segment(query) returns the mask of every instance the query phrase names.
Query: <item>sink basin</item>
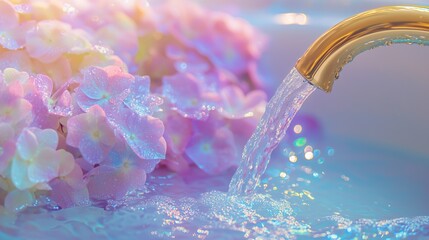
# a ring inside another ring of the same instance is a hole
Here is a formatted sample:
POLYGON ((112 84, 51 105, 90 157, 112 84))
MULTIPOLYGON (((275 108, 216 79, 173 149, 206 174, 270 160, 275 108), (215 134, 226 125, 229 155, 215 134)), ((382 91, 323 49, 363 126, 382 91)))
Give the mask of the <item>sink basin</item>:
MULTIPOLYGON (((215 176, 210 176, 194 167, 184 176, 161 169, 149 175, 145 190, 134 192, 121 201, 98 201, 95 206, 60 209, 52 207, 46 199, 39 200, 48 207, 40 208, 30 208, 17 216, 0 214, 0 239, 77 239, 82 237, 94 239, 254 239, 357 238, 374 237, 407 238, 428 236, 429 217, 429 191, 428 187, 429 153, 428 143, 429 129, 426 125, 429 121, 426 104, 429 100, 427 75, 429 48, 418 46, 392 46, 373 50, 360 55, 341 72, 341 78, 330 95, 318 90, 306 101, 291 126, 286 137, 275 152, 255 196, 250 197, 228 196, 226 193, 234 168, 215 176), (311 147, 312 155, 306 155, 306 147, 311 147), (298 124, 302 131, 295 129, 298 124)), ((272 96, 280 82, 311 43, 321 34, 337 22, 358 12, 379 6, 398 4, 400 1, 353 1, 333 0, 322 4, 315 1, 255 1, 250 4, 246 1, 199 0, 210 7, 224 10, 244 18, 252 23, 268 36, 269 44, 259 67, 265 82, 267 92, 272 96), (278 17, 293 13, 289 17, 300 16, 297 21, 279 23, 278 17)), ((423 1, 408 1, 417 4, 428 4, 423 1)))

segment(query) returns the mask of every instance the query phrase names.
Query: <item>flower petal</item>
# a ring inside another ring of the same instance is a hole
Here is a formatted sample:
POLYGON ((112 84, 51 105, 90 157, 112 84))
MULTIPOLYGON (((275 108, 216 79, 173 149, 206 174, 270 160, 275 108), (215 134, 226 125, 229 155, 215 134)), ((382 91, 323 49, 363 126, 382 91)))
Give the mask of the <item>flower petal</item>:
POLYGON ((34 156, 34 163, 29 165, 28 170, 28 176, 29 180, 35 183, 44 183, 48 182, 54 178, 58 177, 59 167, 59 163, 56 159, 57 155, 55 150, 47 148, 42 149, 38 155, 34 156))
POLYGON ((7 210, 14 212, 18 212, 33 204, 35 200, 33 196, 29 191, 23 190, 14 190, 10 192, 9 192, 6 197, 4 201, 4 205, 7 210))
POLYGON ((85 136, 80 140, 79 145, 78 147, 84 159, 89 163, 95 165, 93 164, 98 164, 100 163, 106 159, 106 152, 104 148, 97 142, 93 141, 90 137, 85 136))
POLYGON ((39 143, 36 135, 29 129, 24 129, 20 135, 19 136, 16 143, 18 152, 23 159, 29 159, 33 157, 36 153, 38 148, 39 143))
POLYGON ((12 4, 7 1, 1 0, 0 3, 0 13, 1 11, 0 18, 0 29, 5 30, 11 29, 17 27, 19 23, 18 15, 14 8, 12 4))
POLYGON ((11 171, 10 173, 12 182, 17 189, 23 190, 28 189, 34 186, 36 184, 29 180, 28 175, 28 165, 21 158, 17 157, 16 157, 12 160, 11 167, 11 171))

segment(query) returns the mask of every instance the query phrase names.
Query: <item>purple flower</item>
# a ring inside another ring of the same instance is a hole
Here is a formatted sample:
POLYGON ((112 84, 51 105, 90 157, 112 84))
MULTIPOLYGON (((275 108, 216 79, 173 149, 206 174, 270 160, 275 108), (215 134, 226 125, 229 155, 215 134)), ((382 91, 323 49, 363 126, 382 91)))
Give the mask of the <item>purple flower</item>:
POLYGON ((164 126, 162 121, 158 119, 147 115, 145 116, 141 116, 127 109, 123 109, 118 118, 117 127, 119 132, 124 138, 127 143, 137 156, 144 159, 164 159, 166 152, 166 143, 163 137, 164 131, 164 126))
POLYGON ((113 130, 108 122, 105 114, 102 108, 96 105, 90 108, 89 108, 87 113, 83 113, 72 117, 67 121, 67 128, 68 132, 66 141, 68 145, 79 149, 84 159, 91 164, 96 164, 101 162, 106 159, 108 153, 115 143, 116 139, 113 130))
POLYGON ((177 74, 173 76, 167 76, 163 78, 163 94, 173 105, 175 109, 185 117, 197 119, 205 119, 208 117, 209 111, 214 110, 214 104, 210 101, 208 101, 208 97, 204 95, 199 83, 196 77, 191 74, 188 73, 184 74, 177 74))
POLYGON ((147 76, 136 76, 131 86, 129 94, 124 101, 125 105, 129 108, 135 112, 140 115, 152 115, 159 107, 163 103, 163 99, 150 93, 150 78, 147 76))
POLYGON ((49 77, 44 75, 39 74, 34 78, 35 91, 41 98, 45 106, 50 114, 61 116, 71 116, 73 109, 72 101, 70 92, 67 89, 67 83, 60 88, 53 94, 53 82, 49 77))
POLYGON ((129 93, 129 89, 134 79, 133 75, 123 72, 118 66, 109 66, 104 68, 96 67, 91 67, 83 72, 83 78, 81 81, 76 93, 76 99, 78 104, 84 111, 88 111, 91 106, 98 105, 103 108, 106 113, 113 115, 118 105, 121 105, 129 93))
POLYGON ((2 13, 0 17, 0 46, 6 49, 12 50, 16 50, 22 47, 24 43, 25 37, 25 33, 33 26, 33 22, 26 22, 20 25, 18 13, 15 11, 14 7, 11 3, 7 1, 1 0, 0 3, 0 12, 2 13))
POLYGON ((266 104, 266 95, 263 91, 257 90, 252 91, 246 95, 244 95, 243 91, 239 88, 235 86, 224 87, 220 92, 220 94, 222 101, 221 108, 218 109, 218 112, 223 116, 227 118, 232 119, 250 118, 256 116, 260 116, 264 112, 266 104))
POLYGON ((73 170, 68 174, 52 180, 49 184, 52 189, 50 196, 59 206, 63 208, 67 207, 87 205, 90 203, 88 190, 86 186, 86 183, 83 178, 83 174, 81 169, 79 165, 75 164, 73 170))
POLYGON ((9 84, 11 85, 6 85, 3 79, 0 79, 0 123, 6 123, 10 124, 15 127, 22 126, 27 126, 31 119, 31 113, 32 105, 30 102, 23 98, 23 88, 19 82, 13 82, 9 84))
POLYGON ((201 169, 210 174, 217 174, 237 164, 237 152, 233 134, 227 126, 222 126, 222 123, 214 117, 212 117, 206 122, 194 122, 194 133, 185 151, 186 155, 201 169))
POLYGON ((185 118, 171 110, 163 120, 165 127, 165 132, 164 136, 167 143, 169 153, 175 155, 179 155, 183 154, 188 143, 191 137, 193 129, 192 128, 192 120, 185 118))
POLYGON ((25 47, 30 56, 39 60, 45 63, 50 63, 55 61, 62 55, 66 53, 79 54, 90 51, 92 47, 90 43, 77 31, 72 29, 70 25, 64 23, 56 20, 45 20, 37 23, 37 24, 32 30, 27 32, 25 47))
POLYGON ((74 159, 72 155, 64 150, 56 150, 58 143, 58 136, 55 130, 49 129, 42 130, 37 128, 25 128, 18 137, 16 144, 17 153, 12 161, 11 168, 11 179, 13 183, 18 189, 23 190, 32 188, 48 190, 51 188, 46 184, 55 177, 67 175, 73 168, 74 164, 74 159))

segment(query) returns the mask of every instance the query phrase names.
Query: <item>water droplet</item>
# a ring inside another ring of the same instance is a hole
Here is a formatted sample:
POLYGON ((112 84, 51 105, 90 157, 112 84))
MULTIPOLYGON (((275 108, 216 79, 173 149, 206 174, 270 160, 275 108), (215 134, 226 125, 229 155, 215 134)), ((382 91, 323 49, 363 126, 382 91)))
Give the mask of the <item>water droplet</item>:
POLYGON ((333 156, 335 154, 335 150, 332 148, 328 148, 328 151, 327 152, 329 156, 333 156))
POLYGON ((337 72, 339 71, 335 72, 334 78, 337 79, 339 78, 339 72, 337 72))
POLYGON ((349 63, 352 61, 353 61, 353 55, 351 54, 349 54, 346 59, 346 62, 349 63))

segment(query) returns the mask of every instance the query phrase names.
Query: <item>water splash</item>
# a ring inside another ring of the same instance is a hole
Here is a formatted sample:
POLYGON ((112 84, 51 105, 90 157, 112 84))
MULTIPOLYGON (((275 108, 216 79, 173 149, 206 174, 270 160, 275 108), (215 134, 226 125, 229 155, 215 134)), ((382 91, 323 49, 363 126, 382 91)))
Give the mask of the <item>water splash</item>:
POLYGON ((233 195, 248 195, 253 193, 255 188, 259 184, 261 176, 266 169, 272 152, 276 147, 284 136, 286 131, 295 115, 309 95, 315 90, 315 87, 309 84, 294 67, 279 87, 274 96, 267 105, 266 110, 255 131, 245 147, 242 155, 242 159, 240 165, 232 179, 229 188, 229 193, 233 195))

